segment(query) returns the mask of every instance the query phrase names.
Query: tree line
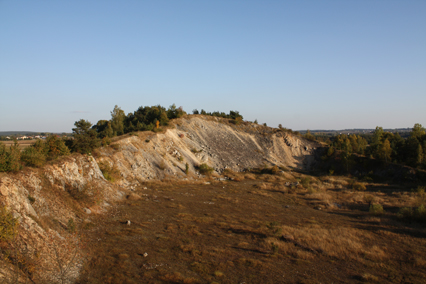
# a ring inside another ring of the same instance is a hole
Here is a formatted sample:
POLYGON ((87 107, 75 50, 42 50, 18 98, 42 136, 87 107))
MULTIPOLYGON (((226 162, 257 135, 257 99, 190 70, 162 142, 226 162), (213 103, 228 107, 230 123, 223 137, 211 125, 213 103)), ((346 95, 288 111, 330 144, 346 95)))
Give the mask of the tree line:
POLYGON ((382 127, 377 126, 374 132, 367 139, 360 135, 353 134, 349 135, 341 134, 332 138, 331 143, 324 158, 332 156, 337 150, 343 163, 348 171, 350 159, 353 157, 353 154, 364 155, 373 159, 379 160, 387 164, 392 163, 402 164, 417 168, 426 169, 426 132, 424 127, 420 124, 416 123, 413 128, 408 137, 404 139, 397 133, 385 132, 382 127))

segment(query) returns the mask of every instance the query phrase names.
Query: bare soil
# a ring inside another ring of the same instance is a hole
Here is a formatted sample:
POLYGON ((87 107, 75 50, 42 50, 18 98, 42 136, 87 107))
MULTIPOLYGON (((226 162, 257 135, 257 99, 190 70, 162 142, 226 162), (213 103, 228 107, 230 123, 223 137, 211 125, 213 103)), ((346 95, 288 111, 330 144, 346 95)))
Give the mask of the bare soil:
MULTIPOLYGON (((78 283, 361 283, 424 283, 426 276, 426 232, 422 224, 400 222, 392 211, 392 202, 397 202, 402 197, 397 194, 383 196, 381 192, 387 189, 388 185, 377 185, 368 187, 367 191, 385 204, 385 215, 375 216, 368 213, 368 203, 353 197, 360 193, 347 190, 345 178, 335 178, 311 181, 309 186, 285 186, 285 181, 300 180, 304 175, 293 173, 286 176, 250 174, 237 174, 233 180, 219 181, 211 179, 206 182, 188 183, 180 181, 169 181, 145 183, 125 200, 112 206, 108 213, 91 217, 91 223, 86 223, 81 229, 91 258, 84 267, 78 283)), ((394 187, 388 190, 396 192, 401 189, 394 187)))

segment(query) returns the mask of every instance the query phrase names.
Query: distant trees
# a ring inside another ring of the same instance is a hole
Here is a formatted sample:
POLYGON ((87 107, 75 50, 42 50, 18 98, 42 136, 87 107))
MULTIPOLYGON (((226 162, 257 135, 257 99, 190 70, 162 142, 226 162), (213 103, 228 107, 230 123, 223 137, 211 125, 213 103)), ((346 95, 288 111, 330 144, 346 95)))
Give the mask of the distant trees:
MULTIPOLYGON (((306 133, 303 137, 306 139, 311 140, 309 141, 313 141, 315 140, 315 136, 311 134, 310 130, 308 129, 306 133)), ((279 128, 282 129, 282 125, 280 123, 279 128)))
POLYGON ((243 116, 238 112, 240 111, 235 111, 231 110, 228 115, 224 112, 215 111, 213 112, 206 112, 203 108, 200 113, 198 110, 199 109, 194 109, 193 112, 193 114, 199 114, 211 116, 226 118, 232 119, 240 122, 241 121, 243 120, 243 116))
MULTIPOLYGON (((345 168, 348 168, 348 163, 346 163, 348 156, 348 145, 352 147, 352 152, 361 155, 365 155, 385 163, 400 163, 414 167, 426 168, 426 132, 424 127, 420 124, 415 123, 409 137, 405 139, 400 136, 399 133, 393 133, 384 131, 382 127, 377 127, 371 136, 370 145, 363 136, 353 134, 349 135, 342 134, 335 136, 328 150, 331 153, 326 155, 327 157, 331 156, 334 150, 338 150, 339 156, 344 164, 345 168)), ((349 159, 351 155, 349 154, 349 159)))

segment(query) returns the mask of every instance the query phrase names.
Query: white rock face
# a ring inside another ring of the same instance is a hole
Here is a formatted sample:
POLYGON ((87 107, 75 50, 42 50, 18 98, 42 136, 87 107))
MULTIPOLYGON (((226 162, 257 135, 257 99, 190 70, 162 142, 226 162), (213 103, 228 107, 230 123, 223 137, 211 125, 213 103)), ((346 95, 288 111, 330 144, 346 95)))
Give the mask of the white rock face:
POLYGON ((116 167, 122 174, 121 185, 126 186, 136 181, 144 181, 154 179, 161 179, 167 175, 182 178, 186 178, 185 169, 187 162, 190 172, 195 173, 194 165, 205 163, 212 167, 219 173, 228 168, 234 171, 243 171, 244 169, 258 167, 265 163, 269 165, 280 165, 305 169, 311 167, 314 160, 314 149, 319 145, 289 133, 279 131, 275 133, 258 125, 238 126, 228 124, 219 119, 213 118, 207 120, 199 117, 194 117, 190 119, 182 119, 175 123, 175 127, 163 133, 150 135, 149 139, 132 136, 118 141, 121 150, 113 154, 100 157, 101 161, 106 161, 111 165, 116 167))
MULTIPOLYGON (((7 207, 18 220, 21 228, 18 243, 23 242, 26 253, 36 251, 42 255, 39 272, 43 274, 38 276, 48 282, 53 281, 58 277, 58 268, 54 264, 58 262, 54 259, 56 254, 52 247, 62 248, 61 243, 65 242, 67 246, 71 246, 70 237, 64 237, 60 234, 68 234, 66 228, 70 219, 77 223, 83 221, 78 218, 79 213, 69 200, 73 198, 67 192, 86 190, 90 191, 95 188, 102 189, 101 193, 105 200, 112 201, 121 197, 123 193, 115 186, 107 182, 103 176, 95 159, 91 157, 77 155, 72 158, 65 158, 57 163, 49 165, 42 169, 27 170, 16 174, 4 174, 0 179, 0 202, 7 207), (59 223, 65 231, 61 233, 50 229, 45 225, 54 222, 59 223)), ((76 257, 74 265, 67 276, 68 282, 72 283, 79 275, 79 270, 83 264, 82 259, 76 257)), ((0 274, 0 283, 3 279, 4 275, 8 275, 9 270, 0 274)), ((91 208, 81 208, 82 212, 86 211, 92 213, 91 208)), ((103 211, 102 207, 96 211, 103 211)), ((105 202, 105 207, 109 204, 105 202)))

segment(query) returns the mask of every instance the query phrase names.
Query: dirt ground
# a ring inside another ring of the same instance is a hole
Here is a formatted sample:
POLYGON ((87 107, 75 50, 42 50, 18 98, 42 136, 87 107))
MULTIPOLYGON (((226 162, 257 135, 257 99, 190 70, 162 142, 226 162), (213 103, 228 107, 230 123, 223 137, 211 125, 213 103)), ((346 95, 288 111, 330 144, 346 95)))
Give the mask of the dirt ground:
POLYGON ((402 189, 383 184, 368 186, 366 192, 350 191, 344 178, 310 178, 306 183, 306 176, 295 173, 289 174, 285 177, 266 174, 262 175, 249 173, 234 175, 232 180, 220 181, 209 179, 194 183, 173 180, 147 183, 136 189, 126 200, 111 206, 107 214, 91 215, 80 230, 91 257, 83 269, 79 283, 365 283, 424 283, 426 276, 426 232, 423 224, 402 222, 396 218, 394 202, 410 202, 410 198, 403 199, 404 194, 394 194, 402 189), (368 212, 369 205, 360 196, 370 194, 384 204, 385 214, 377 216, 368 212))

